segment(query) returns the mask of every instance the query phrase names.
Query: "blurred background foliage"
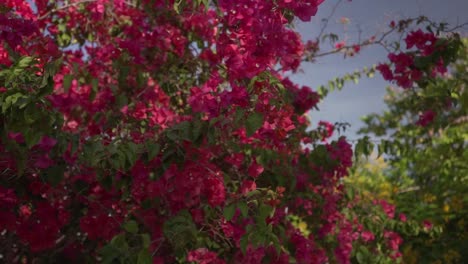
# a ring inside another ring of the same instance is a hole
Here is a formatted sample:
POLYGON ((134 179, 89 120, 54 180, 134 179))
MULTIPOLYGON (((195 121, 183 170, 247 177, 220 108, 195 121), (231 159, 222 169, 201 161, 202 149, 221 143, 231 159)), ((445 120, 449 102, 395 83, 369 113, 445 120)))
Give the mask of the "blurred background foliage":
POLYGON ((378 155, 357 161, 346 183, 347 187, 361 198, 359 203, 365 204, 377 199, 385 199, 396 206, 397 214, 403 213, 409 219, 423 223, 422 230, 432 230, 436 232, 401 232, 404 242, 403 249, 404 263, 468 263, 468 230, 467 226, 468 178, 468 64, 468 39, 463 39, 464 47, 459 50, 458 61, 452 65, 446 75, 418 84, 418 88, 406 90, 389 87, 385 99, 387 110, 382 113, 365 116, 363 120, 365 124, 359 133, 371 138, 379 138, 378 155))

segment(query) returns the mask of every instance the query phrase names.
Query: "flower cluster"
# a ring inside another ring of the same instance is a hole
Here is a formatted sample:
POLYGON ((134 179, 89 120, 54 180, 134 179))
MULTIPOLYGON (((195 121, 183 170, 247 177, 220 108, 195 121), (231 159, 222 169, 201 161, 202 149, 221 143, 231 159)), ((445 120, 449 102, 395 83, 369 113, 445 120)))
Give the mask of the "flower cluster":
POLYGON ((438 74, 444 74, 447 70, 444 64, 444 60, 437 51, 444 49, 444 45, 439 45, 438 42, 442 43, 438 37, 432 33, 425 33, 421 30, 411 32, 406 36, 405 40, 408 50, 415 48, 417 49, 415 51, 411 51, 395 53, 391 53, 387 56, 391 64, 379 64, 377 68, 381 73, 384 79, 388 81, 393 81, 401 87, 407 89, 413 87, 413 84, 426 77, 432 77, 438 74))
POLYGON ((423 113, 419 115, 419 118, 417 122, 415 123, 418 125, 424 127, 431 123, 437 115, 434 111, 430 110, 428 110, 423 113))

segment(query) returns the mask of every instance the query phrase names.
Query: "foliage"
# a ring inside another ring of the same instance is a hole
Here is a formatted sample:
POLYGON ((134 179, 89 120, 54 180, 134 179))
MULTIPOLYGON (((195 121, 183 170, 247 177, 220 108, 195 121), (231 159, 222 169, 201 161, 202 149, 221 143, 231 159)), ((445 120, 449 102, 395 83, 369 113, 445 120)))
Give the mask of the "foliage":
MULTIPOLYGON (((172 1, 152 0, 130 1, 117 0, 63 1, 36 0, 32 9, 27 1, 6 0, 0 4, 0 110, 0 254, 7 263, 185 263, 349 263, 353 261, 364 263, 376 252, 383 263, 398 261, 401 238, 394 226, 399 225, 388 213, 373 205, 376 220, 368 228, 364 215, 347 196, 342 182, 352 164, 353 150, 344 137, 327 143, 333 129, 327 122, 309 132, 309 120, 304 114, 318 103, 320 95, 307 87, 300 87, 284 77, 285 72, 297 72, 301 62, 313 56, 292 26, 295 17, 307 22, 316 12, 321 0, 279 1, 253 0, 231 1, 172 1), (294 217, 306 223, 308 234, 295 227, 294 217), (386 230, 364 230, 382 222, 389 223, 386 230)), ((443 71, 458 46, 456 36, 429 36, 436 41, 416 47, 422 51, 407 54, 406 64, 394 67, 410 68, 421 74, 408 81, 432 80, 435 65, 437 73, 443 71)), ((355 151, 356 156, 370 152, 365 143, 355 151)))

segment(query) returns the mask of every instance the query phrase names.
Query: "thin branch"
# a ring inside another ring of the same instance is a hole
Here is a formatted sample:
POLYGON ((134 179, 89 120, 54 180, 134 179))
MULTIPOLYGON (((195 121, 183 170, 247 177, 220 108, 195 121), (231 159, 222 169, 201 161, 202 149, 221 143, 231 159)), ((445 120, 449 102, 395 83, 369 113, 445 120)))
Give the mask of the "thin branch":
POLYGON ((47 17, 51 14, 59 11, 62 10, 85 3, 95 2, 98 0, 81 0, 83 1, 73 3, 59 7, 53 9, 49 11, 37 19, 40 20, 44 19, 47 17))
POLYGON ((308 59, 316 58, 338 53, 344 50, 350 49, 355 45, 359 45, 357 46, 363 47, 372 45, 377 44, 381 46, 388 51, 390 51, 383 41, 387 36, 395 31, 395 28, 392 28, 392 29, 384 33, 378 40, 370 41, 366 41, 359 43, 342 47, 338 49, 336 49, 326 52, 321 53, 314 55, 310 58, 305 58, 308 59))
POLYGON ((318 41, 320 41, 320 39, 328 25, 329 21, 334 15, 338 7, 342 2, 342 0, 339 0, 334 6, 332 10, 328 16, 328 17, 324 19, 324 23, 317 38, 318 41))
POLYGON ((446 30, 442 31, 445 32, 452 32, 458 29, 463 28, 467 26, 468 26, 468 22, 464 22, 466 23, 463 23, 453 27, 453 28, 446 30))
POLYGON ((419 186, 415 186, 411 187, 398 191, 397 194, 405 193, 413 191, 417 191, 421 189, 420 188, 419 186))

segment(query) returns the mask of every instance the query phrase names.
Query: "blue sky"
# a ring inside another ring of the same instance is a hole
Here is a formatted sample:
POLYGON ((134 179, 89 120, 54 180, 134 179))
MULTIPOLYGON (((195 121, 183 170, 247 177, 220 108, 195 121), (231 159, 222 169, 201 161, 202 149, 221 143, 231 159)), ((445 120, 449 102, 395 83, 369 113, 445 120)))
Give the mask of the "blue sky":
MULTIPOLYGON (((396 20, 424 15, 437 22, 447 22, 454 25, 468 22, 468 0, 355 0, 351 2, 344 0, 337 9, 334 15, 330 20, 326 31, 345 35, 349 42, 356 40, 359 27, 362 32, 362 38, 383 31, 391 20, 396 20), (346 27, 346 34, 343 25, 338 21, 342 17, 350 18, 350 23, 346 27)), ((378 73, 373 79, 362 78, 357 85, 352 84, 346 85, 342 91, 332 93, 319 104, 320 112, 314 111, 310 113, 313 124, 321 120, 326 120, 332 122, 348 122, 352 125, 347 134, 350 139, 359 138, 355 133, 362 125, 360 117, 372 112, 380 112, 384 110, 383 97, 385 93, 385 88, 390 84, 382 79, 378 73)), ((362 50, 360 55, 354 58, 344 60, 342 55, 324 57, 313 63, 303 63, 302 68, 303 72, 290 76, 293 80, 300 84, 309 86, 315 89, 335 77, 386 60, 386 51, 380 47, 370 47, 362 50)), ((322 24, 321 20, 329 15, 333 7, 339 0, 325 0, 318 12, 310 23, 298 23, 297 28, 305 40, 310 39, 315 39, 319 32, 322 24)), ((466 37, 468 27, 464 27, 464 33, 466 37)))

